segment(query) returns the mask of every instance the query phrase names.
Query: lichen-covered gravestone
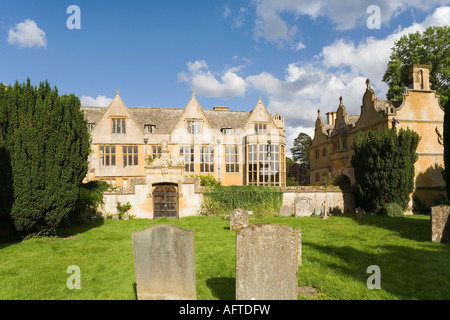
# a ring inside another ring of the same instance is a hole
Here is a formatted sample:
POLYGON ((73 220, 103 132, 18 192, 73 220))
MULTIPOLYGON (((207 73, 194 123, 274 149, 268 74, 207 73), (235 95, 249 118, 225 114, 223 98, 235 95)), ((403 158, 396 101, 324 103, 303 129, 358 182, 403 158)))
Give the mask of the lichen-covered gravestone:
POLYGON ((314 214, 314 209, 311 202, 311 199, 307 198, 296 197, 294 200, 295 214, 296 217, 312 216, 313 212, 314 214))
POLYGON ((292 210, 290 206, 284 205, 280 208, 279 213, 279 217, 288 217, 292 215, 292 210))
POLYGON ((437 206, 430 208, 432 209, 431 214, 431 224, 432 238, 432 242, 450 242, 450 206, 437 206))
POLYGON ((194 232, 170 225, 158 225, 144 230, 132 233, 135 269, 137 296, 138 300, 196 300, 196 293, 195 257, 194 246, 194 232))
POLYGON ((258 223, 237 231, 236 256, 236 300, 298 300, 298 266, 301 265, 301 231, 292 227, 273 223, 258 223))
POLYGON ((238 208, 237 208, 230 213, 230 230, 238 230, 244 228, 248 226, 248 212, 245 210, 238 208))

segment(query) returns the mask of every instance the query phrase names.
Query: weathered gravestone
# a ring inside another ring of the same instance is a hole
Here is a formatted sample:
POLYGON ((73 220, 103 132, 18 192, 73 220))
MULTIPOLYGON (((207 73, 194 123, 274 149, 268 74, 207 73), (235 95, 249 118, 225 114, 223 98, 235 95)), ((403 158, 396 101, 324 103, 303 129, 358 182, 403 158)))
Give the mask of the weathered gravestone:
POLYGON ((298 266, 301 265, 301 231, 293 227, 270 223, 258 223, 237 231, 236 256, 236 300, 298 300, 298 266))
POLYGON ((248 226, 248 212, 245 210, 238 208, 237 208, 230 213, 230 230, 238 230, 244 228, 248 226))
POLYGON ((436 206, 431 208, 431 222, 432 242, 450 242, 450 206, 436 206))
POLYGON ((292 215, 292 210, 290 206, 284 205, 280 208, 279 212, 279 216, 282 217, 288 217, 292 215))
POLYGON ((132 233, 134 257, 136 282, 137 296, 138 300, 196 300, 196 283, 195 266, 194 243, 194 232, 170 225, 158 225, 150 228, 132 233))
POLYGON ((294 199, 295 215, 297 217, 312 216, 314 212, 314 208, 311 202, 311 199, 307 198, 297 197, 294 199))
POLYGON ((365 212, 362 208, 358 207, 355 211, 356 211, 356 218, 358 219, 362 219, 364 217, 365 213, 365 212))

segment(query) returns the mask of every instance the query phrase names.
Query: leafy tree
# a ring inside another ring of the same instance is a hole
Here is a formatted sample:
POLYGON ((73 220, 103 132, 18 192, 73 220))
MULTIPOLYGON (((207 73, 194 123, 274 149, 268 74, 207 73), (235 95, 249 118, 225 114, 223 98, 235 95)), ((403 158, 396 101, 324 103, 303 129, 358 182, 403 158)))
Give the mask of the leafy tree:
POLYGON ((290 175, 290 169, 295 163, 290 157, 286 157, 286 186, 297 186, 299 185, 295 178, 291 176, 290 175))
POLYGON ((70 213, 76 208, 80 192, 79 188, 88 170, 89 136, 78 98, 72 94, 59 96, 57 89, 52 89, 48 82, 40 83, 39 87, 32 86, 28 78, 26 85, 17 83, 8 89, 0 88, 0 130, 1 168, 11 168, 7 177, 12 182, 7 189, 0 189, 0 199, 6 197, 11 200, 2 203, 1 219, 4 226, 10 227, 10 232, 17 233, 21 236, 51 234, 70 213))
POLYGON ((416 151, 420 138, 415 131, 400 129, 399 133, 395 128, 391 130, 387 128, 383 130, 377 130, 371 131, 357 135, 351 148, 355 151, 351 161, 354 170, 357 192, 357 201, 362 208, 367 211, 375 211, 390 203, 396 203, 404 209, 408 208, 409 196, 413 191, 414 187, 414 164, 418 158, 416 151))
POLYGON ((293 146, 290 150, 291 150, 292 155, 295 162, 306 165, 307 169, 311 168, 310 167, 310 148, 312 141, 311 137, 305 133, 300 132, 302 133, 299 133, 298 137, 294 139, 293 146))
POLYGON ((304 164, 300 164, 296 163, 291 166, 289 174, 289 177, 293 177, 298 184, 298 185, 302 186, 306 186, 310 184, 310 180, 309 171, 306 165, 304 164))
POLYGON ((402 101, 402 96, 403 88, 409 85, 409 79, 408 68, 413 64, 423 64, 432 65, 430 73, 430 81, 432 89, 437 91, 440 96, 442 105, 445 105, 450 96, 450 26, 437 27, 433 26, 428 28, 422 33, 418 32, 403 36, 399 40, 395 42, 389 62, 382 81, 387 83, 389 87, 387 94, 387 99, 398 101, 402 101))

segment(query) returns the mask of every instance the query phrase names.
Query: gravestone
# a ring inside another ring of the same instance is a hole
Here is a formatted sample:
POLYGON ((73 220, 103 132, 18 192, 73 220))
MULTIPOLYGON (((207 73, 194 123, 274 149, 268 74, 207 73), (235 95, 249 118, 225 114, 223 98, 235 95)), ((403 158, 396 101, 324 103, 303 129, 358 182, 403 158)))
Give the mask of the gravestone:
POLYGON ((327 211, 325 206, 323 209, 324 214, 323 212, 323 214, 322 219, 325 220, 329 218, 328 213, 328 209, 327 211))
POLYGON ((137 300, 196 300, 196 285, 194 243, 194 232, 170 225, 159 225, 140 231, 132 232, 136 282, 137 300))
POLYGON ((450 206, 436 206, 431 208, 431 224, 432 242, 450 242, 450 206))
POLYGON ((362 219, 365 213, 365 211, 359 207, 357 208, 356 209, 356 218, 358 219, 362 219))
POLYGON ((311 202, 311 199, 307 198, 297 197, 294 200, 295 213, 295 217, 312 216, 314 212, 314 208, 311 202))
POLYGON ((236 256, 236 300, 298 300, 298 266, 301 265, 301 231, 292 227, 273 223, 258 223, 237 231, 236 256))
POLYGON ((290 206, 284 205, 280 208, 279 213, 279 217, 288 217, 292 215, 292 210, 290 206))
POLYGON ((244 228, 248 226, 248 212, 242 209, 238 208, 237 208, 230 213, 230 230, 238 230, 244 228))
POLYGON ((315 216, 319 216, 322 215, 322 208, 318 207, 314 208, 314 214, 315 216))

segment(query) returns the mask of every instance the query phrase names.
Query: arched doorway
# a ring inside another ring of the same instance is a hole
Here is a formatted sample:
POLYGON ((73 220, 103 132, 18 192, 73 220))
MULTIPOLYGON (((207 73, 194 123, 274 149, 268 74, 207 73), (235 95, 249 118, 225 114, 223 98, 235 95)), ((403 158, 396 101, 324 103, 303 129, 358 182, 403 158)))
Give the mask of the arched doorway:
POLYGON ((351 179, 346 175, 342 175, 336 179, 335 182, 336 185, 342 188, 346 188, 351 186, 351 179))
POLYGON ((178 194, 177 189, 174 185, 166 184, 162 184, 156 186, 153 192, 153 215, 154 219, 165 217, 170 218, 178 218, 178 194))

